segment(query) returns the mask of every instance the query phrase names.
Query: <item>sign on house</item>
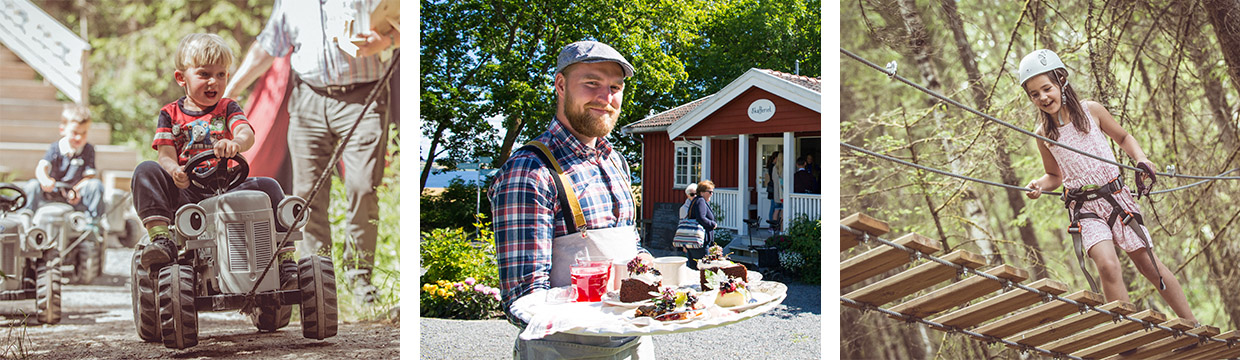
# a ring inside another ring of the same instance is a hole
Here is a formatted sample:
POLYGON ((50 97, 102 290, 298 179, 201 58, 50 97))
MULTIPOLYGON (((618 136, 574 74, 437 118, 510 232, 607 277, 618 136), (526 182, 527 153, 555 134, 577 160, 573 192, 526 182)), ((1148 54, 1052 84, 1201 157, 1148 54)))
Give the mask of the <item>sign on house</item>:
POLYGON ((751 103, 748 108, 748 117, 755 122, 764 122, 770 119, 775 114, 775 106, 773 102, 767 99, 759 99, 751 103))

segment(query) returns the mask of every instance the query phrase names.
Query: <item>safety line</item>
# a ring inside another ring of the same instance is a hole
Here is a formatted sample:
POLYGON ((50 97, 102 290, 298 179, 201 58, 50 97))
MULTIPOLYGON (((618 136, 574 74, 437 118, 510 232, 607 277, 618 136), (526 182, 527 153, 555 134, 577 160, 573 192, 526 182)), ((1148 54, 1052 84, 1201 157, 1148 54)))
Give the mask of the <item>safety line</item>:
MULTIPOLYGON (((842 53, 874 69, 930 95, 962 109, 1027 135, 1100 161, 1138 172, 1144 172, 1141 169, 1105 159, 1099 156, 1074 148, 1006 122, 949 98, 935 91, 928 89, 865 59, 843 48, 839 48, 842 53)), ((1154 172, 1158 175, 1183 178, 1215 180, 1240 180, 1240 176, 1208 176, 1190 175, 1162 172, 1154 172)))
POLYGON ((1214 341, 1222 343, 1235 344, 1235 340, 1225 340, 1212 338, 1166 327, 1156 323, 1130 317, 1126 315, 1113 312, 1065 298, 1018 283, 953 263, 926 253, 897 244, 877 236, 873 236, 863 231, 841 224, 840 228, 857 236, 864 242, 875 241, 909 253, 916 258, 924 258, 953 268, 962 273, 971 273, 1003 284, 1005 288, 1013 287, 1039 295, 1044 301, 1057 300, 1077 307, 1084 311, 1088 310, 1108 315, 1116 319, 1123 319, 1140 324, 1146 329, 1157 328, 1179 336, 1190 336, 1202 341, 1214 341))
MULTIPOLYGON (((920 169, 937 173, 943 175, 988 185, 1027 192, 1033 191, 1033 189, 979 179, 913 163, 889 156, 881 154, 844 142, 840 142, 840 145, 861 153, 904 165, 920 169)), ((1214 180, 1202 180, 1190 184, 1165 190, 1151 191, 1150 195, 1166 193, 1185 189, 1213 181, 1214 180)), ((1055 192, 1043 191, 1042 195, 1061 196, 1063 193, 1055 192)), ((1219 176, 1225 175, 1240 170, 1240 168, 1222 172, 1219 176)), ((1135 195, 1135 191, 1130 193, 1135 195)))
POLYGON ((967 335, 972 336, 987 342, 998 342, 1027 351, 1032 350, 1051 357, 1084 360, 1083 358, 1036 347, 1012 342, 1001 338, 982 334, 971 331, 948 326, 928 320, 910 315, 904 314, 879 307, 857 301, 840 295, 840 300, 858 307, 865 311, 873 310, 908 321, 916 321, 945 331, 962 333, 967 335))

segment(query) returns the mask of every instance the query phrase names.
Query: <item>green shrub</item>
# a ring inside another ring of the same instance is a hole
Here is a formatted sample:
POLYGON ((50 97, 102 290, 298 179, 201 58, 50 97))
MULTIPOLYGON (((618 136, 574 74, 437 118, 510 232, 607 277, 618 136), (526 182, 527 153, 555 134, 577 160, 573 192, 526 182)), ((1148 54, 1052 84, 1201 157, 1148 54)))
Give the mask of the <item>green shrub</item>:
POLYGON ((803 214, 793 219, 787 235, 790 242, 786 251, 791 251, 800 255, 800 259, 799 267, 791 270, 800 275, 802 281, 813 284, 820 282, 821 268, 821 221, 817 219, 812 220, 803 214))
POLYGON ((420 224, 422 229, 457 228, 472 228, 475 213, 490 214, 490 204, 485 187, 481 188, 471 183, 467 184, 461 178, 453 178, 442 193, 433 195, 425 190, 420 198, 421 211, 420 224))
POLYGON ((440 280, 453 281, 471 277, 483 284, 498 284, 498 272, 495 257, 495 245, 490 222, 485 222, 485 216, 479 215, 479 221, 472 225, 480 236, 472 240, 473 232, 467 232, 462 228, 448 228, 434 229, 429 232, 423 232, 420 247, 421 265, 425 272, 420 279, 420 283, 434 283, 440 280))

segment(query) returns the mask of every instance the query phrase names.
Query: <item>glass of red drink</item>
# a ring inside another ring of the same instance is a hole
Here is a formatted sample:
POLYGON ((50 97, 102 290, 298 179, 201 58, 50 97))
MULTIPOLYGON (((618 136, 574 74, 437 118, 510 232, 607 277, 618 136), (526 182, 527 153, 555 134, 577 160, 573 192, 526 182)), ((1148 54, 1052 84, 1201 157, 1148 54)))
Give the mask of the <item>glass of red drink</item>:
POLYGON ((573 286, 577 294, 576 302, 596 302, 601 301, 601 297, 607 290, 607 284, 610 277, 611 269, 611 259, 590 257, 592 258, 587 258, 577 259, 575 264, 571 267, 570 272, 573 286))

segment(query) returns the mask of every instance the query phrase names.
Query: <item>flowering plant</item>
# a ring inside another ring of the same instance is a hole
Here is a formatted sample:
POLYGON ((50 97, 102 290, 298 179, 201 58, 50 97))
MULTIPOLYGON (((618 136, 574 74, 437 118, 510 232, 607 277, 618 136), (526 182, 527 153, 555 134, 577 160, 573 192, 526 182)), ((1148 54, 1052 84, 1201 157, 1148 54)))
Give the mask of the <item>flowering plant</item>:
POLYGON ((479 283, 472 277, 468 277, 462 282, 452 282, 445 280, 440 280, 435 283, 427 283, 422 286, 420 295, 421 305, 421 315, 427 317, 462 319, 468 320, 497 318, 503 315, 500 308, 501 298, 499 289, 479 283))

